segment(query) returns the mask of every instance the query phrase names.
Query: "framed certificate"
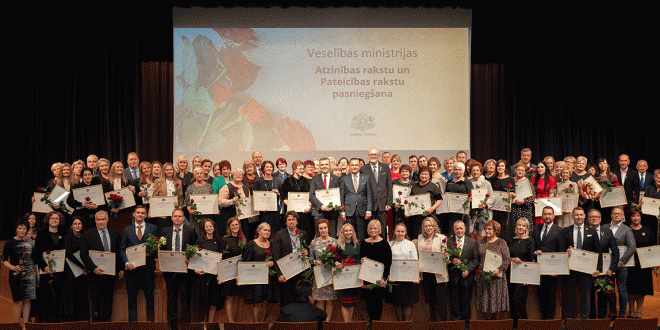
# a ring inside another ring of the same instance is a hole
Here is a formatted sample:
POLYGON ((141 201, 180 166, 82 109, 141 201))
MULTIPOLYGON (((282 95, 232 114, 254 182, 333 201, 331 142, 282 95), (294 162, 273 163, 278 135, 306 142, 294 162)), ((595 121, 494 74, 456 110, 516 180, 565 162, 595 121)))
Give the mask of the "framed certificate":
POLYGON ((268 269, 267 262, 238 262, 238 270, 237 283, 241 285, 260 284, 268 284, 268 269))
MULTIPOLYGON (((509 192, 503 191, 493 191, 490 197, 493 201, 492 210, 494 210, 506 212, 510 212, 510 202, 505 201, 505 199, 509 198, 509 192)), ((513 201, 513 199, 510 200, 513 201)))
POLYGON ((365 257, 362 262, 358 277, 361 280, 368 282, 377 284, 383 278, 384 268, 384 264, 370 259, 365 257))
POLYGON ((557 186, 557 191, 561 193, 576 194, 577 194, 578 189, 577 188, 577 183, 570 181, 564 181, 557 183, 558 187, 557 186))
POLYGON ((639 248, 639 246, 636 250, 637 254, 639 258, 641 268, 649 268, 653 267, 660 266, 660 245, 654 245, 656 246, 651 246, 639 248))
POLYGON ((562 202, 561 209, 562 207, 562 212, 572 212, 573 209, 578 206, 579 196, 579 194, 573 193, 564 193, 560 192, 557 196, 561 198, 562 202))
POLYGON ((237 216, 239 220, 256 217, 260 212, 254 211, 253 202, 254 202, 253 195, 245 198, 239 200, 239 201, 236 205, 237 212, 237 216))
POLYGON ((252 205, 254 211, 278 211, 278 196, 275 192, 269 191, 254 191, 252 198, 252 205))
POLYGON ((393 281, 398 282, 412 282, 419 281, 419 260, 392 260, 392 264, 390 270, 390 277, 393 281))
POLYGON ((146 265, 146 247, 145 242, 141 244, 137 245, 126 248, 126 256, 129 262, 133 264, 133 266, 138 267, 146 265))
POLYGON ((343 266, 342 271, 334 275, 333 276, 333 289, 338 290, 352 288, 361 287, 363 283, 359 278, 359 273, 362 265, 352 265, 350 266, 343 266))
POLYGON ((204 249, 198 252, 201 256, 194 255, 189 261, 188 265, 188 269, 204 271, 206 273, 217 275, 218 263, 222 258, 222 254, 217 252, 204 249))
POLYGON ((333 275, 333 269, 325 265, 318 265, 313 268, 316 288, 321 288, 328 285, 332 285, 333 275))
POLYGON ((535 217, 541 217, 543 208, 547 206, 552 207, 555 216, 559 216, 563 214, 562 211, 562 201, 561 197, 550 197, 544 198, 535 199, 535 217))
MULTIPOLYGON (((67 257, 66 261, 70 268, 75 278, 83 274, 83 268, 80 267, 69 259, 67 257)), ((82 263, 80 256, 80 251, 78 251, 74 253, 74 257, 76 258, 78 262, 82 263)))
POLYGON ((201 194, 199 195, 190 195, 191 201, 193 199, 198 211, 203 215, 214 214, 219 214, 218 201, 218 194, 201 194))
POLYGON ((511 263, 510 283, 515 283, 536 285, 540 285, 540 264, 531 262, 513 263, 511 263))
POLYGON ((53 210, 46 202, 45 197, 45 193, 36 192, 35 191, 33 195, 34 197, 34 203, 32 203, 32 207, 31 211, 35 213, 47 213, 53 211, 53 210))
POLYGON ((603 189, 599 183, 597 182, 593 176, 589 176, 588 178, 583 181, 586 183, 590 183, 593 187, 595 192, 599 194, 603 189))
POLYGON ((397 201, 396 200, 400 198, 402 204, 404 198, 410 196, 411 190, 410 186, 398 185, 393 184, 392 186, 393 192, 393 203, 397 203, 397 201))
POLYGON ((448 212, 453 213, 466 214, 470 211, 463 208, 464 203, 467 202, 468 196, 467 194, 450 193, 446 193, 446 200, 444 195, 443 198, 443 205, 446 201, 447 204, 448 212))
MULTIPOLYGON (((42 253, 43 260, 48 264, 48 260, 52 260, 56 263, 51 267, 51 273, 56 273, 63 272, 65 267, 66 259, 65 254, 65 250, 64 249, 60 250, 51 250, 49 254, 45 252, 42 253)), ((47 273, 39 269, 39 274, 45 274, 47 273)))
POLYGON ((89 250, 89 256, 95 265, 99 268, 103 270, 103 275, 112 275, 112 276, 116 275, 116 258, 115 253, 110 252, 89 250))
MULTIPOLYGON (((608 270, 610 266, 611 260, 611 253, 603 253, 601 254, 602 258, 602 267, 603 271, 608 270)), ((613 273, 615 273, 614 271, 613 273)))
POLYGON ((530 181, 525 178, 525 179, 515 183, 515 189, 516 195, 515 199, 524 199, 531 196, 535 196, 532 193, 532 189, 530 181))
POLYGON ((423 193, 425 194, 413 195, 403 198, 405 206, 404 211, 406 216, 422 215, 428 209, 432 206, 431 202, 431 198, 429 193, 423 193))
POLYGON ((93 203, 97 205, 105 205, 105 196, 103 192, 102 185, 98 184, 99 185, 95 185, 73 189, 72 190, 73 195, 75 200, 81 203, 93 203))
POLYGON ((149 210, 152 217, 164 217, 171 216, 175 208, 178 204, 178 196, 159 196, 155 197, 150 197, 150 205, 149 210))
POLYGON ((338 188, 332 188, 328 189, 316 190, 315 193, 316 198, 322 203, 322 205, 327 207, 331 202, 333 206, 341 206, 340 189, 338 188))
POLYGON ((540 264, 540 275, 569 275, 570 273, 569 269, 568 256, 567 252, 556 252, 552 253, 544 253, 537 256, 538 263, 540 264))
POLYGON ((599 258, 599 254, 589 251, 577 249, 572 249, 571 255, 569 259, 569 269, 572 270, 588 274, 592 274, 597 269, 597 265, 599 258))
POLYGON ((446 265, 444 261, 444 253, 440 252, 435 252, 427 251, 421 250, 423 251, 419 251, 419 272, 423 272, 439 274, 444 274, 446 271, 446 265))
POLYGON ((502 255, 493 251, 489 250, 486 251, 486 252, 484 264, 483 271, 487 272, 489 271, 493 271, 501 266, 503 261, 502 255))
POLYGON ((300 252, 296 251, 293 252, 276 261, 280 270, 287 280, 292 278, 296 275, 302 272, 311 266, 309 263, 304 261, 300 258, 300 252))
POLYGON ((158 252, 159 265, 159 269, 164 272, 187 273, 186 259, 183 252, 168 251, 160 250, 158 252))
POLYGON ((303 212, 309 205, 309 192, 289 192, 287 197, 288 205, 287 211, 291 211, 292 210, 296 212, 303 212))
POLYGON ((225 282, 234 279, 238 277, 238 263, 242 260, 242 256, 239 255, 232 258, 222 260, 217 263, 217 279, 221 282, 225 282))
POLYGON ((660 199, 658 199, 647 197, 640 197, 643 202, 641 210, 643 214, 658 216, 660 215, 660 199))
MULTIPOLYGON (((634 256, 635 255, 631 256, 626 264, 624 264, 624 267, 635 267, 634 256)), ((627 250, 627 246, 618 246, 619 252, 619 256, 623 256, 627 250)))
POLYGON ((480 204, 481 204, 481 201, 485 199, 486 194, 488 194, 488 189, 484 188, 477 188, 471 190, 472 201, 471 204, 471 208, 476 209, 478 209, 480 204))
POLYGON ((449 213, 448 203, 447 200, 447 196, 446 194, 442 194, 442 199, 443 201, 437 209, 436 207, 435 213, 438 214, 442 214, 449 213))
POLYGON ((61 202, 61 201, 65 201, 68 196, 71 193, 58 185, 56 185, 52 190, 49 197, 52 203, 57 204, 61 202))
POLYGON ((623 205, 627 205, 627 199, 626 199, 624 187, 620 186, 618 187, 613 187, 610 191, 604 190, 599 194, 600 198, 601 207, 606 208, 604 207, 609 207, 623 205))
POLYGON ((114 194, 117 195, 121 196, 123 198, 120 208, 119 206, 119 210, 125 209, 136 205, 136 204, 133 192, 128 188, 130 187, 125 187, 118 190, 116 190, 105 193, 105 197, 108 202, 110 199, 110 195, 114 194))

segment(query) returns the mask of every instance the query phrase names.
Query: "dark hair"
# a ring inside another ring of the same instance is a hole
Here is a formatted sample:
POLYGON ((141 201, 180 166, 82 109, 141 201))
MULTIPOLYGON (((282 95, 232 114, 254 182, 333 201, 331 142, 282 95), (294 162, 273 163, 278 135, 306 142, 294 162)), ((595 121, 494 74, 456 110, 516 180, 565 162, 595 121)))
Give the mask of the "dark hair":
POLYGON ((425 171, 426 172, 429 174, 429 180, 433 179, 432 178, 432 176, 431 169, 429 167, 425 166, 424 166, 420 168, 419 169, 418 175, 425 171))
POLYGON ((406 170, 407 170, 411 175, 413 171, 411 166, 407 164, 402 164, 399 169, 399 171, 406 170))
POLYGON ((29 217, 33 215, 35 216, 35 227, 37 227, 38 223, 38 222, 36 219, 37 215, 35 213, 31 212, 26 212, 21 218, 19 221, 19 222, 23 222, 27 224, 28 225, 28 229, 30 228, 29 223, 29 217))
POLYGON ((50 211, 52 212, 48 212, 44 217, 43 222, 46 229, 49 225, 48 224, 50 217, 52 217, 52 215, 57 214, 59 218, 60 222, 60 223, 58 226, 58 227, 62 225, 64 221, 64 217, 63 216, 60 212, 56 211, 50 211))
POLYGON ((292 210, 290 210, 285 213, 285 221, 290 215, 295 217, 298 222, 300 221, 300 218, 297 212, 292 210))
POLYGON ((288 165, 287 161, 283 158, 279 158, 276 160, 276 164, 280 165, 278 164, 282 163, 286 165, 288 165))
POLYGON ((274 172, 276 169, 276 167, 273 162, 269 160, 264 160, 266 161, 262 161, 260 168, 261 172, 264 173, 265 171, 265 166, 266 164, 270 164, 274 172))
POLYGON ((542 177, 538 172, 538 168, 536 174, 532 180, 532 184, 536 185, 540 179, 540 178, 544 178, 544 191, 546 191, 550 180, 549 181, 550 176, 550 172, 547 165, 545 161, 542 161, 538 164, 543 164, 545 168, 545 172, 542 177))
POLYGON ((218 163, 219 165, 219 169, 221 170, 225 167, 229 168, 230 171, 232 169, 231 164, 228 160, 223 160, 218 163))
POLYGON ((134 208, 134 213, 138 208, 142 208, 146 210, 145 211, 146 213, 147 209, 146 205, 142 204, 138 204, 140 205, 136 205, 134 208))
POLYGON ((85 231, 86 230, 84 221, 83 221, 81 216, 74 216, 69 223, 69 234, 73 234, 72 226, 74 221, 78 219, 81 223, 82 224, 81 233, 85 231))
POLYGON ((312 283, 306 280, 302 279, 301 280, 297 282, 294 289, 294 293, 295 301, 298 302, 309 302, 309 298, 312 294, 312 283))

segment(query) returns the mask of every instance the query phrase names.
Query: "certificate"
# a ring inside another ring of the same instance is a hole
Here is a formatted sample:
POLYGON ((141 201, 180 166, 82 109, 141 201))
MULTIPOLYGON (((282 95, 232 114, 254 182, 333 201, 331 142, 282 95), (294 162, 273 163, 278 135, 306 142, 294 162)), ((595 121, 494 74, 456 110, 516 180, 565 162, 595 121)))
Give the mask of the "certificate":
POLYGON ((45 193, 34 192, 33 197, 34 195, 34 203, 32 203, 32 207, 31 211, 35 213, 47 213, 53 211, 53 210, 46 202, 45 197, 45 193))
POLYGON ((204 249, 199 251, 200 256, 194 255, 189 261, 188 265, 188 269, 195 270, 203 271, 206 273, 217 275, 218 263, 222 258, 222 254, 220 253, 204 249))
POLYGON ((656 246, 651 246, 639 248, 639 246, 636 250, 637 254, 639 258, 640 266, 642 268, 648 268, 658 266, 660 266, 660 245, 654 245, 656 246))
POLYGON ((332 188, 328 189, 316 190, 315 193, 316 198, 322 203, 322 205, 327 207, 331 202, 333 206, 341 206, 340 189, 338 188, 332 188))
POLYGON ((403 203, 403 198, 410 196, 411 190, 410 186, 398 185, 393 184, 392 186, 393 192, 393 203, 397 203, 397 199, 401 199, 401 203, 403 203))
POLYGON ((238 264, 242 259, 242 255, 237 256, 223 260, 217 263, 217 279, 221 282, 225 282, 234 279, 238 277, 238 264))
POLYGON ((275 192, 269 191, 253 191, 252 201, 253 209, 255 211, 278 211, 278 196, 275 192))
POLYGON ((512 261, 511 266, 510 283, 515 283, 536 285, 540 285, 540 264, 531 262, 513 263, 512 261))
POLYGON ((641 210, 643 214, 658 216, 660 215, 660 199, 658 199, 647 197, 640 197, 643 202, 641 210))
POLYGON ((158 253, 159 265, 159 269, 164 272, 187 273, 187 266, 185 261, 186 259, 183 252, 179 252, 159 250, 158 253))
POLYGON ((493 251, 489 250, 487 250, 485 256, 483 271, 486 272, 493 271, 501 266, 503 261, 502 255, 493 251))
POLYGON ((384 268, 384 264, 370 259, 365 257, 361 265, 358 277, 361 280, 372 283, 377 284, 383 279, 384 268))
POLYGON ((327 285, 332 284, 333 275, 333 269, 325 265, 318 265, 313 268, 316 288, 321 288, 327 285))
POLYGON ((432 205, 431 202, 431 198, 429 193, 423 193, 425 194, 413 195, 403 198, 405 206, 405 215, 409 216, 420 215, 424 214, 428 208, 429 209, 432 205))
POLYGON ((135 206, 136 204, 133 192, 128 188, 130 187, 125 187, 118 190, 116 190, 105 193, 105 197, 107 201, 110 201, 110 195, 114 194, 117 195, 121 196, 123 198, 120 206, 118 209, 120 210, 125 209, 129 207, 135 206))
MULTIPOLYGON (((250 196, 239 200, 236 204, 237 216, 239 220, 250 218, 252 218, 259 214, 260 212, 254 211, 253 202, 254 201, 253 196, 250 196)), ((254 221, 249 221, 252 222, 254 221)))
MULTIPOLYGON (((65 250, 64 249, 60 250, 51 250, 49 254, 45 252, 42 253, 43 259, 48 264, 48 260, 52 260, 56 263, 51 267, 50 265, 51 273, 63 272, 65 267, 66 259, 65 254, 65 250)), ((39 270, 39 274, 46 274, 46 271, 39 270)))
POLYGON ((603 189, 599 183, 597 182, 593 176, 589 176, 588 178, 584 180, 585 183, 589 183, 593 186, 594 190, 597 194, 601 194, 600 193, 603 189))
POLYGON ((398 282, 412 282, 419 281, 419 260, 392 260, 390 271, 390 277, 393 281, 398 282))
MULTIPOLYGON (((66 261, 70 268, 75 278, 83 274, 83 268, 79 267, 78 265, 74 263, 68 258, 67 257, 66 261)), ((74 252, 74 256, 77 260, 79 262, 82 264, 82 262, 80 258, 80 251, 74 252)))
POLYGON ((103 193, 102 184, 97 184, 99 185, 95 185, 73 189, 72 190, 73 195, 75 200, 81 203, 93 203, 97 205, 105 205, 105 198, 103 193))
POLYGON ((486 188, 477 188, 471 190, 472 201, 471 204, 471 208, 476 209, 478 209, 481 202, 483 200, 486 198, 486 194, 488 194, 488 189, 486 188))
MULTIPOLYGON (((604 271, 609 269, 610 268, 611 258, 611 253, 602 253, 602 268, 604 271)), ((614 271, 613 273, 615 273, 614 271)))
POLYGON ((569 269, 572 270, 588 274, 592 274, 596 271, 599 258, 599 254, 597 253, 579 249, 572 249, 571 255, 569 259, 569 269))
POLYGON ((606 207, 616 206, 621 205, 627 205, 627 199, 626 199, 624 187, 620 186, 618 187, 613 187, 611 191, 603 190, 600 194, 600 199, 601 207, 605 208, 606 207))
POLYGON ((238 269, 237 284, 243 285, 256 284, 268 284, 268 280, 269 270, 266 262, 238 262, 238 269))
POLYGON ((103 275, 116 275, 116 260, 115 253, 109 252, 89 250, 89 256, 95 265, 99 268, 103 270, 103 275))
POLYGON ((171 216, 176 206, 178 206, 178 196, 158 196, 150 198, 150 206, 149 210, 152 217, 164 217, 171 216))
POLYGON ((133 266, 138 267, 146 265, 146 249, 145 242, 141 244, 137 245, 126 248, 126 256, 129 262, 133 264, 133 266))
POLYGON ((558 193, 558 195, 562 200, 562 206, 561 204, 562 212, 572 212, 573 209, 578 206, 579 196, 579 194, 571 193, 563 193, 562 192, 558 193))
POLYGON ((568 255, 566 252, 557 252, 553 253, 544 253, 536 257, 540 265, 540 275, 568 275, 570 274, 569 270, 568 255))
MULTIPOLYGON (((624 264, 624 267, 635 267, 634 256, 635 255, 631 256, 626 264, 624 264)), ((618 246, 619 251, 619 255, 620 257, 624 255, 627 250, 627 246, 618 246)))
POLYGON ((359 273, 362 265, 352 265, 350 266, 344 266, 341 272, 333 275, 333 289, 338 290, 352 288, 361 287, 363 283, 359 278, 359 273))
POLYGON ((448 198, 446 194, 442 194, 442 199, 443 201, 438 208, 437 207, 435 213, 438 214, 444 214, 449 213, 449 211, 447 199, 448 198))
POLYGON ((490 197, 493 201, 493 204, 491 208, 493 210, 508 212, 510 211, 510 202, 506 201, 505 200, 505 199, 510 198, 510 199, 512 203, 513 199, 509 197, 509 192, 503 191, 493 191, 490 197))
POLYGON ((291 210, 302 213, 309 205, 309 192, 289 192, 287 198, 288 206, 287 210, 291 212, 291 210))
POLYGON ((306 262, 300 258, 300 252, 294 251, 283 258, 277 260, 277 264, 282 274, 287 280, 292 278, 296 275, 302 272, 311 266, 310 265, 309 262, 306 262))
POLYGON ((218 194, 201 194, 199 195, 190 195, 191 200, 193 200, 198 212, 203 215, 210 214, 219 214, 218 201, 218 194))
POLYGON ((561 197, 550 197, 544 198, 535 199, 535 217, 541 217, 543 208, 547 206, 551 207, 554 211, 554 216, 558 216, 562 215, 562 201, 561 197))
POLYGON ((446 271, 446 265, 444 261, 444 253, 427 251, 421 250, 423 251, 419 251, 419 272, 423 272, 439 274, 444 274, 446 271))
POLYGON ((50 201, 54 204, 58 204, 62 201, 65 201, 68 196, 70 192, 61 187, 56 185, 52 190, 49 196, 50 201))
POLYGON ((470 211, 463 208, 464 203, 467 202, 468 196, 467 194, 450 193, 446 193, 446 200, 444 195, 443 198, 443 205, 446 201, 447 204, 448 212, 453 213, 466 214, 470 211))
POLYGON ((515 183, 515 189, 516 195, 515 199, 524 199, 531 196, 536 196, 532 194, 531 185, 531 183, 525 177, 525 179, 515 183))
POLYGON ((577 194, 577 183, 570 181, 564 181, 557 183, 558 187, 557 186, 557 191, 562 193, 577 194))

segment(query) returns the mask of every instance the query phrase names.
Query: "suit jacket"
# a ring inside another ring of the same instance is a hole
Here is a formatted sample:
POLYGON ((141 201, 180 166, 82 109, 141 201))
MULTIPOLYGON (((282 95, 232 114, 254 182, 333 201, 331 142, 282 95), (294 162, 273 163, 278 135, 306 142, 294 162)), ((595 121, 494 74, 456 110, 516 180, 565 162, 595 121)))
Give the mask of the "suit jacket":
POLYGON ((140 173, 139 172, 139 167, 138 169, 136 173, 137 173, 138 178, 134 180, 133 178, 132 171, 130 168, 131 167, 127 167, 125 168, 124 169, 124 176, 125 176, 127 180, 129 185, 138 186, 139 186, 140 180, 140 176, 139 178, 140 173))
POLYGON ((535 242, 535 249, 544 252, 561 252, 559 245, 559 238, 562 228, 555 223, 553 223, 552 227, 548 231, 547 236, 541 241, 541 235, 543 230, 544 224, 540 224, 534 227, 533 231, 532 236, 535 242))
MULTIPOLYGON (((479 266, 480 258, 479 260, 478 248, 476 240, 466 236, 464 236, 464 243, 461 251, 460 258, 463 262, 467 262, 468 266, 467 270, 469 274, 464 280, 462 284, 465 286, 470 286, 474 284, 475 278, 475 271, 479 266)), ((450 283, 453 285, 458 285, 463 277, 458 269, 449 269, 450 279, 450 283)), ((453 236, 448 241, 448 247, 453 247, 457 237, 453 236)), ((453 267, 452 265, 448 265, 448 267, 453 267)))
POLYGON ((371 163, 368 163, 360 169, 361 173, 367 174, 371 177, 370 182, 373 192, 373 211, 379 211, 384 212, 386 206, 391 205, 393 199, 392 194, 392 180, 389 166, 381 162, 377 162, 378 172, 378 177, 376 181, 371 163))
POLYGON ((637 203, 638 201, 640 190, 639 182, 639 178, 638 174, 636 170, 628 166, 625 176, 625 181, 619 168, 615 173, 619 178, 619 182, 623 182, 622 186, 623 186, 625 191, 626 197, 628 202, 633 202, 637 203), (633 198, 633 194, 635 197, 637 198, 633 198))
MULTIPOLYGON (((598 248, 599 241, 598 236, 596 230, 591 228, 586 224, 583 224, 584 228, 584 233, 582 239, 582 245, 581 249, 586 251, 597 252, 598 248)), ((573 231, 575 225, 572 225, 562 229, 559 238, 559 246, 560 252, 565 252, 570 247, 576 248, 576 245, 573 239, 573 231)))
MULTIPOLYGON (((515 170, 517 162, 510 166, 510 168, 511 176, 515 177, 515 170)), ((530 167, 535 170, 537 169, 537 165, 530 161, 529 167, 530 167)))
MULTIPOLYGON (((634 254, 636 250, 636 244, 632 230, 630 227, 623 223, 622 222, 619 228, 614 235, 615 240, 617 246, 627 246, 627 251, 619 256, 619 262, 626 264, 629 260, 634 254)), ((611 223, 601 226, 604 228, 611 230, 611 223)))
POLYGON ((598 249, 599 257, 598 269, 600 272, 604 272, 604 267, 608 266, 602 264, 602 253, 611 253, 611 260, 608 269, 615 273, 618 266, 619 258, 619 252, 618 248, 616 244, 616 240, 611 230, 602 226, 601 225, 600 230, 598 249))
POLYGON ((32 254, 31 254, 34 264, 38 266, 41 271, 49 264, 43 259, 43 253, 47 251, 61 250, 65 248, 64 242, 64 238, 66 235, 63 231, 58 232, 59 239, 58 240, 58 244, 55 244, 49 232, 48 227, 38 232, 32 254))
POLYGON ((640 173, 636 172, 636 177, 639 183, 639 187, 640 191, 642 191, 648 186, 654 183, 654 176, 652 172, 646 171, 644 174, 644 181, 642 182, 640 178, 640 173))
MULTIPOLYGON (((271 253, 273 258, 274 264, 274 269, 277 273, 278 278, 282 273, 276 261, 284 257, 293 252, 290 236, 286 227, 276 233, 273 239, 271 253)), ((309 246, 311 239, 305 231, 299 230, 299 238, 301 241, 301 246, 309 246)))
MULTIPOLYGON (((129 262, 126 255, 126 249, 130 247, 144 243, 146 243, 149 236, 156 236, 157 227, 152 224, 144 222, 142 232, 143 230, 142 240, 138 239, 136 232, 136 226, 132 223, 124 228, 123 234, 121 240, 119 253, 123 263, 125 264, 129 262)), ((153 253, 149 254, 149 251, 147 251, 146 263, 146 267, 152 270, 155 269, 155 259, 158 253, 153 253)))
MULTIPOLYGON (((102 240, 97 228, 95 227, 86 231, 82 234, 82 238, 80 242, 81 247, 81 251, 80 255, 84 265, 87 270, 94 275, 93 272, 97 267, 89 256, 89 250, 100 251, 104 251, 102 240)), ((119 231, 112 227, 107 227, 109 238, 110 252, 115 253, 116 267, 116 275, 125 268, 119 256, 119 250, 121 237, 119 231)))
MULTIPOLYGON (((316 190, 322 190, 327 188, 324 185, 323 178, 323 174, 320 174, 313 176, 310 182, 310 200, 312 204, 312 211, 313 215, 317 215, 321 213, 320 209, 323 205, 319 199, 315 195, 316 190)), ((329 173, 328 172, 329 180, 329 184, 327 189, 340 187, 340 178, 329 173)))
POLYGON ((277 319, 277 322, 318 322, 318 329, 322 330, 322 322, 326 320, 327 316, 326 312, 307 301, 308 302, 294 302, 285 306, 280 309, 280 313, 277 319))
MULTIPOLYGON (((163 177, 155 180, 154 184, 153 197, 162 196, 167 196, 167 180, 163 177)), ((182 182, 175 175, 174 179, 176 195, 178 198, 179 207, 183 205, 184 194, 182 182)))
MULTIPOLYGON (((184 225, 182 227, 182 240, 181 251, 185 251, 188 245, 194 245, 198 238, 194 228, 190 226, 184 225)), ((173 233, 174 233, 173 226, 170 226, 163 229, 162 236, 166 238, 167 242, 166 244, 161 245, 160 249, 167 251, 173 251, 174 246, 172 241, 173 233)))
POLYGON ((345 206, 345 213, 347 217, 351 217, 356 213, 361 216, 365 216, 367 211, 372 212, 373 208, 373 196, 372 185, 369 183, 370 177, 360 172, 357 192, 354 188, 353 181, 353 175, 351 174, 341 177, 340 184, 341 201, 343 206, 345 206))

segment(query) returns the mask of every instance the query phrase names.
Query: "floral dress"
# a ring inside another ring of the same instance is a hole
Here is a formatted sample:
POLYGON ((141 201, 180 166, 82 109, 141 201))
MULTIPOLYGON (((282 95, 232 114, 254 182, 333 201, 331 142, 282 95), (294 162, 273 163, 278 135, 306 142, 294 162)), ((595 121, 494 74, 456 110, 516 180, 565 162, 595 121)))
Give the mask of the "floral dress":
MULTIPOLYGON (((337 239, 330 237, 328 241, 323 241, 318 237, 311 241, 309 248, 310 256, 310 260, 318 260, 318 255, 330 245, 337 247, 337 239)), ((314 284, 312 298, 316 300, 334 300, 337 298, 337 294, 330 282, 329 285, 326 285, 318 289, 314 284)))

